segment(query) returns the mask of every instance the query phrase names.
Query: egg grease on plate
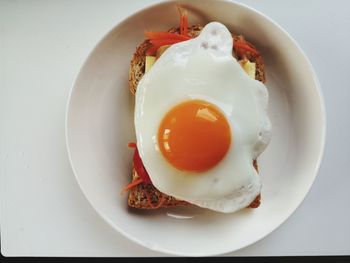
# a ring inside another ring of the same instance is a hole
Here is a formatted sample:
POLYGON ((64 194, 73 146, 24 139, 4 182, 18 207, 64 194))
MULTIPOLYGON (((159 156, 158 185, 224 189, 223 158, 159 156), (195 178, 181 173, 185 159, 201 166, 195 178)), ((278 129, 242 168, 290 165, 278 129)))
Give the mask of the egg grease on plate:
POLYGON ((198 37, 169 47, 142 78, 136 91, 135 114, 134 118, 137 144, 141 158, 154 186, 164 193, 204 208, 226 213, 234 212, 248 206, 260 192, 261 188, 260 178, 252 163, 265 149, 271 139, 271 125, 267 115, 268 93, 264 84, 248 76, 232 55, 233 40, 231 34, 225 26, 217 22, 211 22, 205 26, 198 37))

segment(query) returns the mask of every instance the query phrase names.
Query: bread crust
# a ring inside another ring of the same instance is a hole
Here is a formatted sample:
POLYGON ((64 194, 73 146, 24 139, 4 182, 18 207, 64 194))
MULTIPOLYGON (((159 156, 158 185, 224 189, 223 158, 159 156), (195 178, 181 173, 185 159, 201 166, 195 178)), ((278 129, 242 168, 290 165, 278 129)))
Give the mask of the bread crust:
MULTIPOLYGON (((141 209, 154 209, 193 205, 187 202, 162 193, 151 184, 145 183, 141 183, 130 189, 128 199, 128 205, 131 207, 141 209)), ((137 86, 144 74, 145 70, 145 58, 147 49, 152 46, 149 40, 144 40, 137 48, 131 60, 129 71, 129 86, 130 92, 134 95, 136 92, 137 86)), ((233 48, 233 54, 237 60, 247 59, 251 62, 256 63, 256 72, 255 79, 265 83, 266 80, 265 75, 264 63, 260 55, 253 54, 248 51, 238 53, 233 48)), ((198 36, 203 27, 199 25, 194 25, 188 28, 188 32, 189 36, 194 37, 198 36)), ((251 43, 245 40, 243 36, 232 34, 234 41, 243 41, 251 47, 255 48, 251 43)), ((255 199, 248 207, 255 208, 259 206, 260 204, 261 195, 259 194, 255 199)), ((133 166, 132 171, 132 181, 138 180, 139 176, 133 166)), ((167 31, 170 32, 179 32, 179 28, 172 28, 167 31)), ((258 167, 257 160, 253 160, 253 165, 258 172, 258 167)))
MULTIPOLYGON (((130 190, 128 198, 128 205, 131 207, 145 209, 150 209, 165 208, 179 206, 186 206, 191 205, 185 201, 179 200, 171 196, 165 194, 156 189, 152 184, 142 183, 136 186, 130 190)), ((139 177, 137 173, 133 167, 132 172, 132 181, 136 181, 139 177)))

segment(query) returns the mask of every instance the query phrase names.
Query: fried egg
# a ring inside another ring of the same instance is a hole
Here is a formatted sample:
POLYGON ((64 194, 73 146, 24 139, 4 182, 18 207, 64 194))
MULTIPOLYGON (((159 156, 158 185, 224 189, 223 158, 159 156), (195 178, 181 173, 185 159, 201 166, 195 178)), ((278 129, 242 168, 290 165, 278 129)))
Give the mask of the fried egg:
POLYGON ((261 181, 252 163, 265 149, 271 138, 271 125, 267 115, 268 93, 264 84, 249 77, 232 55, 233 42, 231 34, 225 26, 217 22, 211 22, 205 26, 198 37, 181 43, 175 44, 168 48, 143 77, 137 87, 134 118, 137 144, 140 156, 154 186, 164 193, 204 208, 226 213, 234 212, 248 206, 261 191, 261 181))

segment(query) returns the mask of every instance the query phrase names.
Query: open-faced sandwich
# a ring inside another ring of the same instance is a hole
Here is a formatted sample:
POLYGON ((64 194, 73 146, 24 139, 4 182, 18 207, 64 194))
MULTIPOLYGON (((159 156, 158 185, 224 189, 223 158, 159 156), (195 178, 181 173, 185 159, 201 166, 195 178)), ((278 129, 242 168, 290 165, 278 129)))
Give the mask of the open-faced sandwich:
POLYGON ((233 34, 220 22, 212 22, 205 25, 188 25, 187 11, 179 6, 180 26, 172 28, 165 32, 145 32, 146 38, 137 48, 131 60, 129 75, 129 89, 135 97, 135 108, 134 117, 136 136, 136 141, 128 145, 134 149, 131 183, 125 187, 124 191, 129 191, 128 206, 143 209, 154 209, 178 206, 193 205, 225 213, 234 212, 246 207, 255 208, 260 205, 261 182, 258 173, 257 159, 270 141, 271 127, 267 112, 268 94, 265 84, 265 75, 263 59, 257 49, 242 36, 233 34))

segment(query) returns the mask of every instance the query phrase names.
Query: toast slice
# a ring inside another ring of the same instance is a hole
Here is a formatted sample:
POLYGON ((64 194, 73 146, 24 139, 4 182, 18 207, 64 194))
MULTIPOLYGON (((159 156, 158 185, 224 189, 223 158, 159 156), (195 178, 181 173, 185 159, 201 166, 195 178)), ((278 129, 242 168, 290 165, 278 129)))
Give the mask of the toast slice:
MULTIPOLYGON (((172 207, 193 205, 187 202, 162 193, 151 184, 141 183, 130 189, 128 200, 128 206, 140 209, 154 209, 172 207)), ((132 94, 135 94, 139 82, 143 76, 145 71, 145 64, 146 50, 152 46, 149 40, 144 40, 137 48, 131 60, 129 71, 129 88, 132 94)), ((265 83, 266 79, 265 76, 264 63, 260 55, 248 50, 240 50, 240 51, 233 49, 233 55, 241 64, 247 60, 256 64, 255 79, 265 83)), ((194 37, 198 36, 203 27, 199 25, 194 25, 188 28, 188 32, 189 36, 194 37)), ((245 40, 243 36, 239 35, 234 35, 232 34, 234 41, 238 41, 243 42, 255 50, 255 48, 252 44, 245 40)), ((260 204, 260 193, 249 206, 251 208, 257 208, 260 204)), ((138 180, 139 176, 133 166, 132 171, 132 182, 138 180)), ((172 28, 167 31, 170 32, 179 32, 179 28, 172 28)), ((258 172, 258 167, 257 160, 252 160, 255 168, 258 172)))

